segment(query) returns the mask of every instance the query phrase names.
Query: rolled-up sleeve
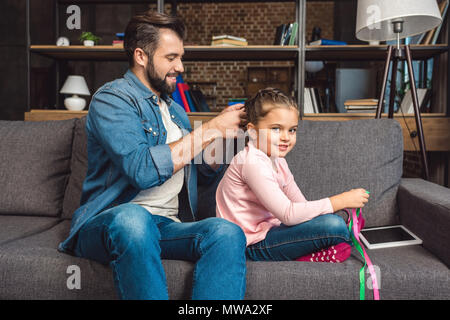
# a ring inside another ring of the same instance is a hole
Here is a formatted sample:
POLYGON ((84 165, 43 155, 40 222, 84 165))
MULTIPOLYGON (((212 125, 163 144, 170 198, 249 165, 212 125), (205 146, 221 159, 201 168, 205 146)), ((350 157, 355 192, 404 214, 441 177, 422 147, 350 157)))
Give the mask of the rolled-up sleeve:
POLYGON ((163 183, 173 175, 173 162, 170 147, 166 144, 157 144, 151 145, 143 126, 138 110, 134 105, 131 99, 122 93, 111 89, 102 89, 93 96, 90 106, 87 122, 87 129, 89 134, 93 136, 98 143, 105 151, 113 162, 129 180, 132 185, 141 190, 150 188, 163 183))

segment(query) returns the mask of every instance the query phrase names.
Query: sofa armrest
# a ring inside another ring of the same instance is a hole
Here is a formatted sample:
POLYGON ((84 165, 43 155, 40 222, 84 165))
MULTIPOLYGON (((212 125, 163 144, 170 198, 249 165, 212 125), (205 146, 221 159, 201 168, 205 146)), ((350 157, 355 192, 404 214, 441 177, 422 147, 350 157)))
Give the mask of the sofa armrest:
POLYGON ((434 254, 448 266, 450 266, 450 252, 449 248, 450 240, 450 189, 441 186, 421 179, 403 178, 398 189, 397 200, 399 208, 399 212, 400 222, 423 240, 423 246, 428 250, 434 254))

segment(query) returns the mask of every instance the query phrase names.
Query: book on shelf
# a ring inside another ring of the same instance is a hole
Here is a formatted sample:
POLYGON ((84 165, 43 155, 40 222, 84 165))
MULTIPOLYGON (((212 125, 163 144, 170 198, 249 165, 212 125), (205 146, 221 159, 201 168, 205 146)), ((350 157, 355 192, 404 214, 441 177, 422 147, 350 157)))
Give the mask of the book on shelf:
POLYGON ((228 106, 231 106, 237 104, 244 104, 247 99, 248 98, 229 98, 228 101, 228 106))
POLYGON ((197 111, 200 112, 209 112, 211 111, 201 90, 197 88, 198 89, 191 89, 190 91, 192 99, 197 111))
POLYGON ((292 24, 288 24, 286 27, 284 34, 283 33, 282 38, 280 44, 281 45, 285 45, 289 42, 289 38, 291 34, 292 30, 292 24))
POLYGON ((209 112, 211 111, 206 101, 205 97, 201 91, 198 87, 194 86, 194 89, 191 89, 190 85, 184 82, 182 75, 178 75, 176 81, 176 88, 172 95, 172 99, 178 104, 184 108, 186 112, 209 112))
POLYGON ((240 37, 229 35, 220 35, 218 36, 214 36, 212 37, 212 41, 219 40, 227 39, 231 40, 242 41, 240 42, 245 42, 248 40, 244 39, 246 38, 240 37))
POLYGON ((185 94, 184 86, 182 85, 185 83, 177 83, 176 85, 182 101, 181 107, 182 105, 186 112, 191 112, 189 104, 185 94))
POLYGON ((295 22, 294 23, 282 24, 280 25, 276 28, 275 37, 273 44, 276 45, 294 45, 298 44, 298 24, 299 23, 295 22))
MULTIPOLYGON (((399 111, 405 114, 410 114, 414 113, 414 108, 411 91, 409 90, 407 91, 406 91, 400 106, 399 111)), ((422 88, 417 88, 417 93, 419 105, 419 108, 420 110, 429 99, 431 94, 431 90, 430 89, 422 88)))
POLYGON ((190 112, 195 112, 197 111, 195 106, 193 102, 193 100, 191 96, 190 89, 189 85, 185 83, 181 84, 181 86, 184 91, 185 96, 189 106, 190 112))
POLYGON ((298 23, 296 22, 294 22, 292 28, 290 36, 288 45, 297 45, 298 43, 297 30, 298 32, 298 23))
POLYGON ((183 83, 184 81, 181 74, 177 76, 176 81, 176 87, 174 92, 172 92, 172 99, 178 104, 182 107, 184 108, 184 106, 183 101, 181 96, 180 91, 178 88, 178 83, 183 83))
POLYGON ((318 39, 320 40, 313 41, 308 44, 310 45, 347 45, 347 42, 335 40, 327 39, 318 39))
POLYGON ((276 29, 275 39, 274 40, 273 45, 281 45, 281 41, 286 30, 286 24, 280 24, 276 29))
POLYGON ((116 39, 113 40, 112 43, 113 46, 123 47, 124 39, 124 33, 117 33, 115 34, 116 38, 116 39))
POLYGON ((370 112, 375 112, 377 108, 378 103, 378 99, 357 99, 353 100, 346 100, 344 103, 344 107, 347 113, 356 113, 363 112, 361 113, 370 112))
POLYGON ((230 39, 220 39, 218 40, 214 40, 211 42, 211 46, 247 46, 249 42, 245 41, 241 41, 230 39))
POLYGON ((315 113, 314 106, 313 102, 310 88, 305 87, 304 90, 304 114, 310 114, 315 113))
POLYGON ((346 100, 344 103, 344 105, 348 105, 363 106, 377 106, 378 102, 378 99, 374 99, 368 98, 370 99, 362 99, 346 100))

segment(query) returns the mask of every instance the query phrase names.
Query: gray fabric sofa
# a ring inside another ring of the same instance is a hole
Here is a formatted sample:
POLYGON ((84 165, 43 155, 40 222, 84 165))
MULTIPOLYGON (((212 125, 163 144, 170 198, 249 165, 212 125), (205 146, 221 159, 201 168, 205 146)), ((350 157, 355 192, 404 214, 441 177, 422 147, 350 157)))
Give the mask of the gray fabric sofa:
MULTIPOLYGON (((423 245, 367 251, 372 261, 380 270, 380 299, 450 299, 450 190, 420 179, 402 179, 402 130, 396 121, 384 120, 361 120, 346 122, 324 122, 300 121, 297 146, 288 156, 287 160, 299 186, 309 200, 317 199, 361 186, 371 192, 371 198, 363 213, 368 227, 402 223, 423 239, 423 245)), ((86 169, 86 139, 84 129, 85 119, 39 122, 18 122, 0 121, 0 299, 116 299, 112 274, 109 266, 57 252, 57 246, 68 235, 72 214, 78 205, 86 169), (69 288, 67 284, 72 273, 70 266, 79 266, 81 289, 69 288)), ((303 262, 247 262, 247 299, 359 299, 358 272, 362 265, 361 258, 354 249, 351 257, 342 264, 303 262)), ((164 260, 170 299, 190 299, 193 264, 189 262, 164 260)), ((214 214, 215 185, 200 191, 200 219, 214 214)), ((372 299, 372 290, 366 288, 366 299, 372 299)))

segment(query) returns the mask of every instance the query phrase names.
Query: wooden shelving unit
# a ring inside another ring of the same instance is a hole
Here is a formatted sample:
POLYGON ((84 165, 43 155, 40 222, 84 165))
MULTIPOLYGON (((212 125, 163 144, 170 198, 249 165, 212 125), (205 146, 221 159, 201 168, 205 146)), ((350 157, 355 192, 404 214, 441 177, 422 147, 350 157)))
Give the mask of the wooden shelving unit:
MULTIPOLYGON (((184 60, 193 61, 205 61, 218 60, 222 61, 249 60, 278 60, 295 59, 298 55, 298 46, 257 46, 235 47, 205 46, 184 46, 185 51, 184 60)), ((30 47, 31 52, 40 54, 50 58, 64 60, 107 61, 126 61, 126 55, 122 47, 101 45, 93 47, 77 46, 72 46, 62 47, 51 45, 34 45, 30 47)))
MULTIPOLYGON (((274 46, 270 45, 258 46, 234 47, 195 46, 189 45, 185 46, 185 53, 184 60, 190 61, 285 60, 294 61, 295 65, 294 81, 299 105, 303 106, 304 74, 304 61, 383 61, 386 56, 387 46, 352 45, 340 46, 306 46, 305 41, 305 32, 306 0, 285 0, 275 2, 289 2, 294 1, 296 5, 296 20, 299 25, 298 33, 300 41, 298 46, 274 46)), ((73 60, 78 61, 126 61, 126 56, 122 47, 112 46, 99 46, 91 47, 77 46, 59 47, 52 45, 29 45, 29 53, 42 55, 57 61, 73 60)), ((427 147, 428 151, 450 151, 449 140, 450 125, 448 113, 423 114, 427 147)), ((414 60, 425 60, 438 57, 449 52, 448 45, 415 45, 411 47, 414 60)), ((373 114, 327 114, 306 114, 301 116, 306 120, 336 120, 340 121, 373 118, 373 114)), ((62 110, 45 110, 40 113, 37 109, 26 113, 27 120, 46 119, 58 119, 77 116, 84 113, 74 113, 62 110)), ((147 3, 149 1, 137 0, 56 0, 57 4, 114 4, 147 3)), ((193 113, 188 116, 192 119, 204 121, 210 119, 215 113, 205 114, 193 113)), ((411 150, 411 139, 405 127, 405 150, 411 150)), ((397 114, 396 119, 403 123, 414 119, 411 115, 405 115, 405 121, 397 114)), ((164 10, 164 0, 157 1, 158 10, 164 10)), ((188 2, 210 2, 212 1, 188 0, 181 0, 177 3, 188 2)), ((235 0, 223 1, 224 2, 240 2, 235 0)), ((260 2, 266 0, 255 0, 251 2, 260 2)), ((409 127, 415 129, 413 122, 409 127)), ((447 88, 439 88, 444 91, 447 88)))
MULTIPOLYGON (((271 45, 259 46, 231 47, 205 46, 188 46, 185 46, 185 53, 184 60, 197 61, 204 61, 219 60, 223 61, 232 60, 278 60, 295 59, 298 55, 298 46, 275 46, 271 45)), ((103 45, 93 47, 77 46, 60 47, 52 45, 32 45, 30 48, 31 52, 40 54, 50 58, 64 60, 87 60, 100 61, 109 60, 126 61, 126 56, 122 47, 103 45)), ((305 60, 327 60, 338 61, 361 60, 359 61, 376 60, 383 61, 386 56, 387 45, 372 46, 366 45, 348 45, 344 46, 306 46, 305 51, 305 60)), ((444 53, 449 49, 447 45, 411 45, 413 59, 418 60, 429 59, 444 53)))

